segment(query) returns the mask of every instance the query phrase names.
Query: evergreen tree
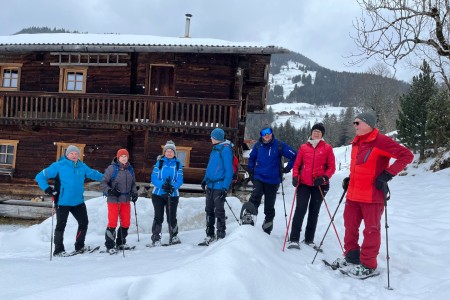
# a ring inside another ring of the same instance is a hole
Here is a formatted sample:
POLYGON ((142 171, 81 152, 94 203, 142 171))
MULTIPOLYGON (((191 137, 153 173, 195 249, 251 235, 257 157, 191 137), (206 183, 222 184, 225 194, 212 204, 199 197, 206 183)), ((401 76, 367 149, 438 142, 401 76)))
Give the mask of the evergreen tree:
POLYGON ((399 113, 399 118, 397 123, 398 137, 402 143, 415 151, 419 151, 419 158, 422 162, 425 157, 425 149, 430 144, 426 130, 427 116, 427 104, 438 91, 436 81, 428 63, 424 60, 421 68, 421 72, 418 76, 414 76, 410 92, 400 98, 401 111, 399 113))
POLYGON ((426 131, 436 153, 438 147, 446 147, 450 145, 450 99, 447 90, 441 89, 437 94, 433 96, 427 104, 427 116, 426 131))

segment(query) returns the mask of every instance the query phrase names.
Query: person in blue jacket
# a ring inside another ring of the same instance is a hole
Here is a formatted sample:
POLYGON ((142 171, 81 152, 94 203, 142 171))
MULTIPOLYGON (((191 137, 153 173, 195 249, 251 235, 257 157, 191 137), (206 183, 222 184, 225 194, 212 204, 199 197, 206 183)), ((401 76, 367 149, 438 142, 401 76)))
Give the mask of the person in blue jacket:
POLYGON ((40 188, 47 194, 53 197, 55 202, 57 223, 55 228, 54 237, 54 242, 55 248, 53 254, 55 256, 65 256, 66 254, 63 242, 63 237, 69 213, 71 213, 78 223, 78 228, 75 240, 75 251, 85 252, 85 238, 88 226, 88 217, 83 195, 85 179, 88 178, 97 181, 102 181, 103 174, 90 168, 86 164, 79 160, 80 151, 75 145, 70 145, 67 149, 64 156, 37 174, 35 178, 40 188), (48 179, 54 179, 54 187, 49 186, 48 179))
POLYGON ((169 244, 179 244, 181 242, 178 236, 177 213, 177 208, 179 201, 179 189, 183 183, 183 173, 182 164, 176 157, 176 147, 173 141, 167 141, 167 142, 163 149, 163 156, 158 159, 153 169, 151 180, 154 186, 152 194, 152 201, 154 209, 154 218, 152 226, 152 237, 151 235, 152 244, 146 245, 150 247, 161 245, 161 234, 162 224, 164 220, 164 208, 166 208, 166 216, 168 221, 169 233, 169 244))
POLYGON ((267 234, 270 234, 273 228, 273 220, 275 216, 275 208, 276 194, 282 181, 283 173, 289 173, 293 166, 296 158, 296 151, 283 142, 276 139, 270 126, 265 126, 260 132, 260 139, 253 147, 250 153, 248 163, 248 172, 253 183, 253 189, 249 201, 258 209, 261 203, 262 196, 264 196, 264 210, 265 218, 262 227, 267 234), (285 168, 282 164, 282 156, 290 160, 285 168))
POLYGON ((206 170, 204 178, 201 184, 202 188, 206 193, 206 203, 205 207, 206 217, 206 238, 202 244, 207 245, 216 239, 221 239, 225 237, 226 233, 226 218, 224 204, 226 200, 226 196, 232 182, 233 170, 232 160, 233 162, 232 144, 229 140, 225 140, 225 134, 222 129, 216 128, 211 133, 211 140, 213 147, 206 170), (215 234, 215 220, 217 217, 217 237, 215 234))

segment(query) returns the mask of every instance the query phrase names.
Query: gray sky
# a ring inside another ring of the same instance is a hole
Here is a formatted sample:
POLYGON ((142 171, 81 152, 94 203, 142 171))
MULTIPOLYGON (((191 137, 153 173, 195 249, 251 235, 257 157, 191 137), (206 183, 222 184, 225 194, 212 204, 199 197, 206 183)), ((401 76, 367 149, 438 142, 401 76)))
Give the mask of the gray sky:
MULTIPOLYGON (((368 62, 361 66, 347 66, 350 58, 344 58, 357 51, 350 34, 355 35, 351 22, 362 13, 355 0, 284 0, 280 1, 254 0, 78 0, 15 0, 2 4, 2 16, 0 20, 0 35, 10 35, 24 28, 32 26, 64 28, 68 30, 77 30, 81 32, 99 33, 144 34, 162 36, 183 36, 185 31, 185 13, 192 13, 190 36, 200 38, 212 38, 238 42, 258 42, 268 45, 281 46, 302 54, 324 67, 337 71, 364 72, 375 62, 368 62)), ((397 78, 408 81, 417 73, 403 68, 397 71, 397 78)))

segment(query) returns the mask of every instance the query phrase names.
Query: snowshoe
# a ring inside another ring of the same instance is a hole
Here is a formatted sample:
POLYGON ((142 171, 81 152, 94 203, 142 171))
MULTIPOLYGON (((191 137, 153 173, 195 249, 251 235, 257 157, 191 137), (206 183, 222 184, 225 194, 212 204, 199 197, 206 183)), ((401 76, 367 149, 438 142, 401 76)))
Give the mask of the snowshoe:
POLYGON ((298 241, 290 241, 288 244, 287 250, 288 249, 295 249, 300 250, 300 245, 298 241))
POLYGON ((181 242, 179 238, 177 237, 179 236, 173 236, 170 240, 169 238, 169 242, 164 244, 161 244, 161 246, 170 246, 172 245, 181 244, 181 242))
POLYGON ((149 248, 154 247, 158 247, 162 245, 161 240, 157 240, 153 241, 151 242, 153 243, 147 244, 146 243, 146 247, 151 247, 149 248))
POLYGON ((257 212, 256 208, 253 203, 249 202, 247 202, 243 204, 240 214, 240 224, 243 225, 250 225, 254 226, 256 222, 256 218, 257 212))
POLYGON ((348 270, 338 269, 341 273, 350 277, 362 280, 380 275, 380 272, 375 269, 368 268, 362 265, 356 265, 355 267, 347 271, 348 270))
POLYGON ((216 240, 215 236, 207 236, 204 240, 204 241, 199 243, 198 246, 209 246, 209 244, 210 244, 216 240))
POLYGON ((308 246, 314 249, 315 250, 320 252, 323 253, 323 249, 319 248, 314 242, 307 242, 304 240, 301 242, 308 246))

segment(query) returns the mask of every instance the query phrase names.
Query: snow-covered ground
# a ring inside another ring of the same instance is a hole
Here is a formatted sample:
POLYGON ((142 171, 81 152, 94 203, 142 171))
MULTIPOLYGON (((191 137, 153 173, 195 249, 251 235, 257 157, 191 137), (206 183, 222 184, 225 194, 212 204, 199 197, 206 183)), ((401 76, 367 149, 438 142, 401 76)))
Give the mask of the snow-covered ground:
MULTIPOLYGON (((51 219, 30 227, 0 232, 0 264, 1 268, 0 299, 110 299, 197 299, 309 299, 346 299, 445 300, 450 290, 450 183, 450 169, 434 173, 426 171, 430 164, 410 165, 403 176, 398 176, 390 182, 392 197, 388 204, 390 271, 390 285, 394 290, 387 290, 386 241, 383 215, 382 222, 382 244, 379 256, 379 276, 362 281, 346 277, 323 266, 321 259, 335 260, 342 252, 334 231, 330 229, 324 241, 324 254, 319 253, 313 265, 314 249, 304 246, 299 250, 282 250, 286 229, 283 198, 280 191, 277 198, 275 225, 271 236, 267 235, 261 229, 263 218, 261 206, 256 226, 239 226, 227 206, 227 237, 207 247, 196 246, 204 237, 204 198, 181 198, 178 216, 182 244, 168 247, 147 248, 153 216, 153 210, 150 199, 140 198, 137 204, 140 242, 137 236, 133 210, 128 244, 136 246, 136 250, 114 255, 96 253, 49 260, 51 219)), ((87 245, 103 245, 107 215, 105 198, 99 197, 87 201, 90 222, 87 238, 87 245)), ((342 194, 341 181, 348 173, 349 147, 335 149, 339 169, 332 178, 330 191, 326 199, 332 215, 342 194)), ((323 204, 316 234, 316 243, 320 242, 330 221, 327 211, 323 204)), ((288 217, 291 207, 294 191, 289 173, 284 180, 285 202, 288 217)), ((66 250, 72 250, 76 227, 74 219, 70 217, 65 236, 66 250)), ((335 223, 341 240, 343 239, 343 201, 337 213, 335 223)), ((242 206, 237 198, 228 197, 228 202, 236 215, 242 206)), ((162 241, 168 241, 167 228, 162 241)))
POLYGON ((346 109, 346 107, 335 107, 327 105, 314 105, 306 103, 280 103, 272 105, 268 105, 268 109, 270 107, 276 115, 274 123, 278 126, 285 123, 289 119, 292 126, 298 129, 302 128, 308 125, 308 121, 312 125, 318 122, 321 122, 327 113, 330 115, 335 114, 338 118, 341 112, 341 111, 346 109), (279 114, 282 112, 293 112, 296 114, 289 115, 283 114, 279 114))

